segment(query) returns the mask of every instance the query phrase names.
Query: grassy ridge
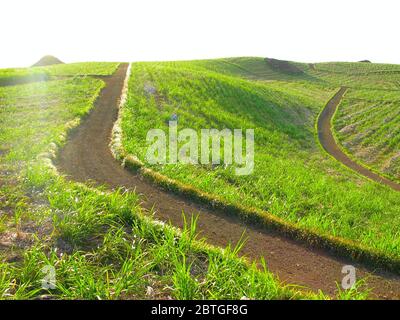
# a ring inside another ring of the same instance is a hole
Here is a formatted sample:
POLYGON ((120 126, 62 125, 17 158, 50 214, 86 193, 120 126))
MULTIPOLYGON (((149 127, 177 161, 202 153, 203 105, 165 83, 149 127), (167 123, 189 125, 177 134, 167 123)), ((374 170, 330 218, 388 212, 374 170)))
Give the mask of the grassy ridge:
MULTIPOLYGON (((275 69, 265 61, 265 58, 255 57, 239 57, 237 58, 227 58, 208 60, 180 61, 163 62, 159 65, 181 68, 202 70, 231 76, 235 76, 255 80, 301 80, 313 80, 307 73, 299 74, 293 74, 280 72, 279 70, 275 69)), ((304 70, 308 69, 307 64, 295 63, 289 62, 292 64, 304 70)))
POLYGON ((353 88, 360 88, 372 90, 399 90, 400 86, 400 66, 398 65, 362 63, 319 63, 314 65, 313 69, 309 69, 308 73, 317 79, 326 83, 334 84, 337 86, 345 86, 353 88))
MULTIPOLYGON (((167 225, 158 224, 142 214, 137 195, 130 192, 119 191, 111 192, 67 181, 55 173, 48 164, 49 153, 64 142, 67 130, 79 124, 79 119, 87 114, 103 85, 103 81, 86 77, 76 77, 71 79, 44 82, 0 88, 0 215, 0 298, 5 299, 37 298, 43 296, 68 299, 144 299, 171 298, 184 299, 239 299, 243 297, 258 299, 276 299, 327 298, 321 293, 317 295, 301 294, 294 288, 282 286, 273 275, 266 270, 262 272, 254 265, 250 266, 236 256, 240 246, 223 250, 211 248, 196 239, 195 222, 188 221, 186 229, 181 233, 167 225), (56 281, 54 289, 42 289, 43 272, 42 267, 51 266, 55 268, 56 281)), ((349 293, 339 292, 339 298, 365 298, 353 290, 349 293)))
POLYGON ((167 122, 174 113, 178 115, 178 128, 190 127, 199 130, 203 128, 255 128, 256 144, 255 172, 249 176, 239 177, 233 174, 233 168, 181 165, 151 166, 155 170, 186 185, 191 185, 207 193, 214 194, 229 203, 262 209, 299 227, 321 234, 349 239, 377 253, 395 260, 400 258, 398 231, 400 203, 397 193, 385 187, 364 179, 344 168, 322 152, 314 138, 314 124, 317 115, 334 91, 335 82, 316 77, 310 66, 302 66, 306 74, 298 76, 290 81, 258 82, 243 80, 238 73, 232 75, 232 65, 228 66, 227 72, 216 73, 215 62, 204 61, 199 64, 196 60, 192 65, 188 62, 168 63, 142 63, 133 65, 128 101, 122 112, 123 143, 127 152, 136 155, 143 162, 147 146, 145 142, 147 131, 153 128, 167 129, 167 122), (306 81, 312 75, 314 81, 306 81))
POLYGON ((43 81, 47 80, 52 76, 78 76, 97 75, 102 76, 111 75, 116 69, 119 63, 103 62, 87 62, 83 63, 61 64, 42 67, 20 68, 16 68, 0 69, 0 86, 8 84, 17 84, 20 82, 32 80, 33 81, 43 81))
POLYGON ((118 67, 119 63, 107 62, 86 62, 82 63, 59 64, 50 66, 42 67, 36 67, 30 69, 38 69, 50 75, 57 76, 64 76, 87 75, 104 75, 104 76, 113 74, 117 67, 118 67))

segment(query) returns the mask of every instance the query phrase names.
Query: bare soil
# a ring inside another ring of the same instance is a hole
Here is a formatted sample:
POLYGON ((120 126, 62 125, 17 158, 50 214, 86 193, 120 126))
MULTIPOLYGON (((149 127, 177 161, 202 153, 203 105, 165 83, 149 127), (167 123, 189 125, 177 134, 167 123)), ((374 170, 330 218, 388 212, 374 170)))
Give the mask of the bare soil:
POLYGON ((139 175, 126 170, 113 158, 109 146, 112 127, 118 116, 118 105, 128 64, 122 64, 113 76, 104 79, 106 85, 100 94, 91 113, 73 133, 65 147, 61 150, 56 164, 59 170, 67 175, 71 179, 82 182, 92 181, 112 188, 125 187, 135 191, 141 195, 142 206, 149 211, 156 209, 155 217, 164 221, 170 221, 174 226, 183 227, 182 210, 188 215, 199 214, 198 229, 206 240, 213 245, 222 246, 235 243, 240 239, 243 231, 248 239, 241 254, 252 260, 264 257, 270 270, 276 274, 283 282, 307 287, 314 291, 321 290, 328 294, 334 294, 337 289, 336 281, 340 284, 343 276, 341 270, 344 265, 351 264, 357 268, 357 277, 369 276, 368 284, 373 290, 374 296, 385 299, 400 299, 400 278, 396 275, 379 271, 373 272, 362 266, 345 259, 338 258, 325 251, 308 247, 307 245, 288 239, 276 233, 248 225, 244 225, 239 219, 231 216, 229 212, 216 211, 204 206, 194 203, 187 199, 167 192, 152 184, 139 175))

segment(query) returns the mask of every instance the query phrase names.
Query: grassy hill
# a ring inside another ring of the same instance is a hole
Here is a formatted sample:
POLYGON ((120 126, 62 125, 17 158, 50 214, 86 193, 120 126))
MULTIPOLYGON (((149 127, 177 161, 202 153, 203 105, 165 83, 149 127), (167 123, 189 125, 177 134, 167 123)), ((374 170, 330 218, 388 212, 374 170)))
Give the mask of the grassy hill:
MULTIPOLYGON (((267 270, 263 271, 236 256, 240 246, 223 250, 213 248, 196 239, 194 223, 188 222, 187 228, 180 233, 170 226, 154 222, 142 212, 136 193, 119 190, 113 192, 72 182, 59 175, 50 168, 47 157, 55 150, 55 145, 64 145, 67 130, 79 124, 79 120, 88 113, 104 84, 102 80, 91 77, 78 77, 74 75, 110 75, 119 64, 85 63, 80 64, 46 67, 45 71, 53 75, 73 75, 60 79, 12 86, 0 87, 0 299, 56 298, 71 299, 219 299, 239 299, 243 297, 258 299, 274 299, 327 298, 322 294, 315 295, 298 292, 296 288, 284 286, 267 270), (55 268, 56 282, 54 288, 42 289, 42 281, 49 265, 55 268)), ((32 70, 26 69, 15 73, 29 74, 32 70)), ((0 74, 10 74, 9 70, 0 70, 0 74)), ((343 298, 351 297, 346 293, 343 298)))
MULTIPOLYGON (((361 177, 338 163, 321 149, 315 136, 315 121, 320 111, 340 85, 350 86, 349 100, 355 92, 372 88, 390 96, 397 87, 399 66, 356 63, 301 64, 289 62, 302 72, 289 73, 285 64, 281 70, 263 58, 234 58, 230 59, 157 63, 133 63, 128 100, 122 114, 123 142, 127 151, 145 161, 146 133, 153 128, 167 129, 167 122, 175 113, 178 117, 178 128, 192 128, 198 130, 202 128, 255 128, 255 172, 248 176, 236 176, 232 167, 188 165, 151 165, 152 168, 171 178, 216 196, 230 203, 261 209, 285 220, 302 229, 350 240, 382 255, 398 260, 400 256, 398 231, 399 225, 400 199, 395 191, 361 177)), ((386 140, 396 148, 397 141, 394 136, 386 140)), ((355 119, 351 117, 344 122, 349 125, 355 119)), ((379 97, 372 94, 374 99, 379 97)))
MULTIPOLYGON (((212 165, 147 165, 162 174, 233 203, 264 210, 303 230, 353 241, 386 257, 400 259, 398 230, 400 223, 400 199, 395 191, 365 179, 339 164, 321 149, 316 138, 315 124, 318 114, 340 85, 350 86, 334 120, 336 135, 344 150, 357 160, 394 179, 398 176, 398 104, 399 66, 358 63, 337 63, 307 64, 244 57, 212 60, 133 64, 127 103, 122 110, 123 143, 126 150, 145 161, 146 133, 153 128, 167 129, 167 121, 177 114, 179 128, 244 128, 255 128, 255 170, 251 176, 236 176, 232 166, 212 165)), ((237 249, 229 248, 224 251, 210 247, 195 238, 195 227, 190 222, 182 234, 168 225, 157 224, 142 213, 138 196, 132 192, 106 190, 68 181, 50 169, 45 157, 65 142, 66 132, 88 113, 104 84, 100 77, 111 74, 117 69, 118 63, 77 63, 22 69, 1 69, 0 77, 7 86, 0 86, 0 294, 2 298, 33 298, 49 295, 56 298, 115 299, 120 298, 211 298, 238 299, 244 296, 257 299, 292 298, 327 298, 322 294, 317 296, 298 292, 295 288, 283 286, 268 270, 261 271, 254 265, 250 266, 237 256, 237 249), (54 290, 41 289, 42 268, 48 265, 56 266, 57 284, 54 290), (40 82, 10 85, 10 80, 27 77, 39 74, 40 82)), ((364 298, 355 292, 344 295, 339 292, 339 298, 364 298)))

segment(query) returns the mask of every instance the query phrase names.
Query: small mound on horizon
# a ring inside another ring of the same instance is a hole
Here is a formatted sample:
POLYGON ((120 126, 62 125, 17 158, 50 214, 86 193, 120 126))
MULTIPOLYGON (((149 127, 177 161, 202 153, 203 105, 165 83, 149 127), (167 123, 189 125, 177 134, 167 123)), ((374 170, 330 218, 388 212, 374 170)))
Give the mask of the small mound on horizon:
POLYGON ((46 66, 58 64, 64 64, 62 61, 55 57, 50 55, 47 55, 43 57, 38 61, 36 63, 31 66, 33 67, 42 66, 46 66))
POLYGON ((304 72, 294 64, 288 61, 275 59, 271 58, 265 58, 265 61, 269 64, 271 68, 277 71, 289 74, 301 74, 304 72))
POLYGON ((362 60, 358 62, 365 63, 373 63, 369 60, 362 60))

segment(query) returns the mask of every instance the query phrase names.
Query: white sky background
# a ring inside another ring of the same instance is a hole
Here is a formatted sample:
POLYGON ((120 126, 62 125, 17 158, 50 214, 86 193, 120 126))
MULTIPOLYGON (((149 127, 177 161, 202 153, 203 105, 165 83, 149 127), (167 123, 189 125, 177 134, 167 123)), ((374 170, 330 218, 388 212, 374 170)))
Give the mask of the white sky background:
POLYGON ((30 66, 45 54, 54 55, 65 62, 88 61, 138 61, 195 59, 242 56, 258 56, 306 62, 331 61, 356 61, 368 58, 374 62, 400 63, 400 2, 396 0, 363 1, 321 0, 278 0, 274 1, 258 0, 144 0, 140 1, 128 0, 35 0, 0 0, 0 67, 30 66))

